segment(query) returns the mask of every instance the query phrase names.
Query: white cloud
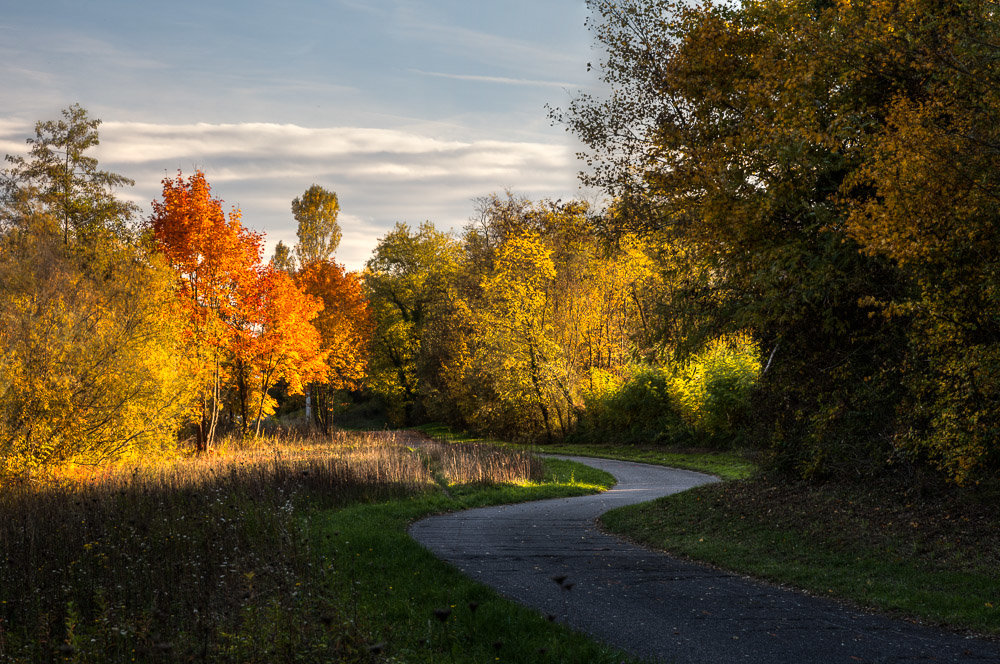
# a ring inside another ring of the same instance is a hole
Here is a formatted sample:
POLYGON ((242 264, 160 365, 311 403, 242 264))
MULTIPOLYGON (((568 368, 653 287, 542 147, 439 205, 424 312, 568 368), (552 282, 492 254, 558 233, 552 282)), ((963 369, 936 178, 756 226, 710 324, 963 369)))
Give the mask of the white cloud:
MULTIPOLYGON (((290 202, 314 182, 339 193, 343 239, 337 258, 353 269, 362 266, 378 240, 397 220, 415 224, 428 219, 442 229, 461 227, 473 213, 474 198, 507 188, 534 197, 570 198, 578 195, 575 174, 578 169, 572 145, 494 140, 445 140, 412 131, 355 127, 311 128, 294 125, 257 123, 173 125, 106 121, 101 127, 101 144, 96 153, 102 168, 133 177, 137 186, 126 195, 145 207, 160 194, 162 178, 175 176, 179 168, 187 176, 197 168, 204 171, 215 195, 242 209, 244 224, 267 233, 269 249, 279 240, 292 245, 295 241, 295 223, 290 212, 290 202)), ((25 137, 33 133, 29 124, 0 118, 0 149, 23 153, 25 137)))
POLYGON ((577 89, 585 86, 577 84, 562 82, 493 76, 460 74, 452 74, 440 72, 423 71, 416 69, 408 70, 419 75, 456 80, 487 83, 496 83, 504 85, 519 85, 537 87, 553 87, 562 89, 569 88, 577 89))

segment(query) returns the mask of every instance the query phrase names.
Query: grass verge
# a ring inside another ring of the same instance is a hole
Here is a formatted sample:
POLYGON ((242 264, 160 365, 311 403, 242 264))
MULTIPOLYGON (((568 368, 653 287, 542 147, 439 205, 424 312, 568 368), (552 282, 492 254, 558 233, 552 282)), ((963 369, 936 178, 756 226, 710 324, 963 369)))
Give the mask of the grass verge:
POLYGON ((798 485, 778 487, 761 479, 705 486, 648 503, 614 510, 601 517, 604 528, 650 546, 748 575, 804 589, 818 595, 843 598, 858 605, 955 628, 996 636, 1000 634, 1000 526, 991 499, 952 495, 912 502, 889 486, 854 487, 798 485))
POLYGON ((751 476, 755 470, 755 466, 748 460, 734 453, 709 450, 685 449, 672 449, 659 446, 582 444, 557 444, 536 447, 538 452, 557 454, 608 458, 660 465, 697 471, 715 475, 725 480, 743 479, 751 476))
POLYGON ((746 479, 756 471, 756 465, 737 453, 702 449, 672 448, 661 445, 637 445, 621 444, 561 443, 546 445, 526 445, 493 440, 485 440, 471 434, 455 432, 445 425, 435 423, 421 426, 417 428, 432 438, 451 442, 464 443, 481 441, 500 446, 531 450, 540 453, 559 454, 605 458, 654 464, 697 471, 715 475, 725 480, 746 479))
POLYGON ((323 541, 324 557, 338 568, 331 584, 344 606, 351 607, 350 621, 366 636, 365 643, 390 657, 389 661, 428 662, 618 662, 630 660, 497 595, 436 558, 409 538, 405 530, 411 521, 431 513, 509 502, 584 494, 609 485, 610 476, 567 462, 546 460, 546 480, 538 484, 484 488, 451 485, 448 497, 440 493, 380 504, 357 505, 341 510, 318 512, 313 518, 314 534, 323 541))

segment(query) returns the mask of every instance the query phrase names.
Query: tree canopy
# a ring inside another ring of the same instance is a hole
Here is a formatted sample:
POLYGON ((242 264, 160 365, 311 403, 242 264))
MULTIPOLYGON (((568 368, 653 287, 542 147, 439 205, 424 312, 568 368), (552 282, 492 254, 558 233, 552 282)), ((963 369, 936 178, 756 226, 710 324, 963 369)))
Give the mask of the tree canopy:
POLYGON ((337 195, 314 183, 301 196, 294 199, 291 204, 292 212, 298 224, 296 252, 300 266, 304 268, 313 262, 330 260, 339 245, 342 233, 337 219, 340 209, 337 195))

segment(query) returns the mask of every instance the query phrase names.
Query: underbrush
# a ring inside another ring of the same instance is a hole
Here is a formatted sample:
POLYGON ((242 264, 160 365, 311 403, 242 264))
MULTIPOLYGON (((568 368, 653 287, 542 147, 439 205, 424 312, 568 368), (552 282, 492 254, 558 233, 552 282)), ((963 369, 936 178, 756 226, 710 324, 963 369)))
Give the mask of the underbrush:
POLYGON ((423 504, 422 510, 455 509, 458 499, 442 496, 442 484, 453 494, 491 501, 529 498, 542 489, 559 493, 558 484, 546 484, 542 462, 522 451, 431 443, 419 434, 386 432, 318 438, 263 439, 247 444, 231 442, 212 455, 124 467, 66 471, 2 487, 0 497, 0 662, 313 661, 381 661, 386 658, 373 635, 380 629, 359 622, 351 577, 357 562, 330 547, 329 538, 317 537, 317 522, 326 523, 328 508, 370 504, 423 504))
POLYGON ((631 367, 620 377, 603 370, 592 370, 588 388, 583 393, 585 406, 570 438, 572 442, 593 443, 691 445, 721 449, 729 449, 743 445, 743 423, 748 415, 751 395, 762 372, 759 348, 747 333, 739 333, 715 338, 684 361, 674 361, 659 365, 638 365, 631 367))

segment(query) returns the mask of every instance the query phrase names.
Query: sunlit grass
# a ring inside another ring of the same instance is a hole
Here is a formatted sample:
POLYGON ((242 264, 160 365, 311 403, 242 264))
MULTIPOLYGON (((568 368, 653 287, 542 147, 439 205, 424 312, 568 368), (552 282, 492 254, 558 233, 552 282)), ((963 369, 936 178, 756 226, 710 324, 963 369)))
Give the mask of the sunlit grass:
MULTIPOLYGON (((359 561, 340 556, 316 530, 361 506, 402 511, 406 519, 393 521, 394 532, 365 533, 372 540, 371 560, 392 560, 408 517, 465 506, 592 491, 557 478, 529 453, 474 445, 444 445, 411 431, 337 435, 331 438, 289 436, 248 441, 225 440, 211 454, 193 458, 161 457, 112 467, 56 469, 45 476, 6 484, 0 494, 0 662, 73 661, 81 662, 184 661, 381 661, 378 644, 390 628, 378 613, 359 621, 352 579, 359 561)), ((403 558, 397 564, 419 572, 421 564, 403 558)), ((407 636, 409 648, 420 649, 420 638, 407 636)), ((371 593, 388 580, 375 576, 371 593)), ((538 632, 549 638, 548 626, 538 632)))
POLYGON ((606 458, 654 464, 697 471, 715 475, 725 480, 744 479, 751 477, 756 471, 756 465, 744 455, 735 451, 681 448, 659 444, 578 443, 518 444, 494 440, 463 432, 456 432, 444 424, 435 423, 421 426, 419 429, 436 440, 454 443, 484 442, 493 445, 547 454, 557 454, 606 458))

